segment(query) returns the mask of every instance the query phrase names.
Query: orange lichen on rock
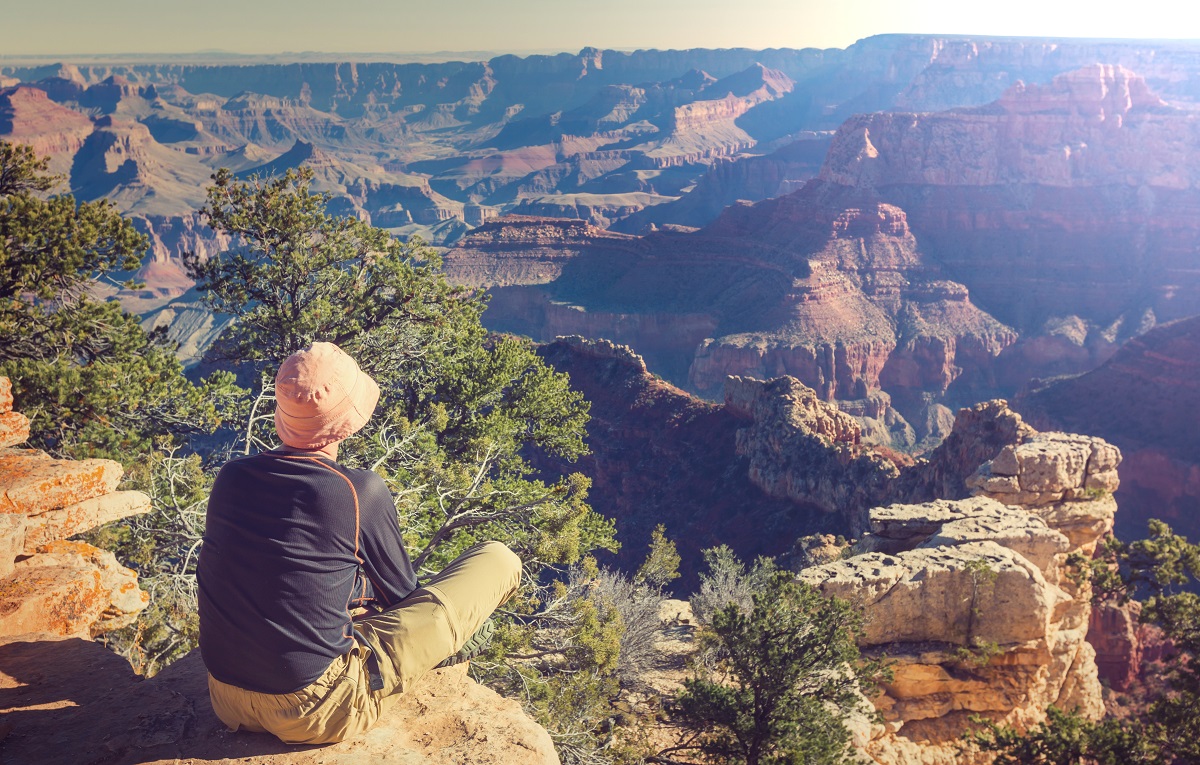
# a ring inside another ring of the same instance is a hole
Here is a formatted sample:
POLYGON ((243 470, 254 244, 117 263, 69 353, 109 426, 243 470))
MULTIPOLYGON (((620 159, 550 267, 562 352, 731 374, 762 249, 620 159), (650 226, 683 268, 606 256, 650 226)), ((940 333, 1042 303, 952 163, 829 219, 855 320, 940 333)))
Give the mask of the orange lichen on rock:
POLYGON ((151 505, 149 497, 142 492, 132 491, 117 491, 33 516, 25 534, 24 554, 32 554, 39 547, 55 540, 73 536, 112 521, 149 512, 151 505))
POLYGON ((12 410, 11 382, 0 376, 0 624, 0 637, 36 632, 65 636, 85 634, 93 636, 130 624, 147 604, 149 596, 138 587, 136 573, 120 565, 112 554, 82 542, 65 539, 106 523, 150 510, 150 498, 140 492, 115 492, 124 470, 112 460, 60 460, 34 449, 13 448, 28 437, 28 419, 12 410))
POLYGON ((103 459, 73 460, 56 460, 37 450, 9 449, 0 452, 0 512, 34 515, 115 491, 123 473, 120 463, 103 459))
POLYGON ((29 421, 23 414, 9 411, 0 413, 0 448, 19 445, 27 440, 30 434, 29 421))

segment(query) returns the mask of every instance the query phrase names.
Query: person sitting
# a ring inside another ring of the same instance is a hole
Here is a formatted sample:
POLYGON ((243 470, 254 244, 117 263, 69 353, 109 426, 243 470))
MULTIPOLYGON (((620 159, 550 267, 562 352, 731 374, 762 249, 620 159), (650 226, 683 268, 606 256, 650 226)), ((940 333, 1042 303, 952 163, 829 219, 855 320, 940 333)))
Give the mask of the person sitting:
POLYGON ((207 524, 198 564, 200 645, 215 713, 230 729, 272 733, 286 743, 333 743, 367 730, 380 716, 385 697, 407 691, 431 668, 465 658, 484 639, 490 614, 518 590, 522 561, 501 542, 485 542, 470 548, 439 573, 421 583, 406 553, 393 500, 382 478, 372 471, 347 468, 336 461, 339 443, 366 425, 379 399, 379 385, 335 344, 318 342, 284 360, 276 377, 275 423, 282 447, 231 461, 219 470, 208 501, 207 524), (354 620, 350 611, 372 605, 378 612, 354 620))

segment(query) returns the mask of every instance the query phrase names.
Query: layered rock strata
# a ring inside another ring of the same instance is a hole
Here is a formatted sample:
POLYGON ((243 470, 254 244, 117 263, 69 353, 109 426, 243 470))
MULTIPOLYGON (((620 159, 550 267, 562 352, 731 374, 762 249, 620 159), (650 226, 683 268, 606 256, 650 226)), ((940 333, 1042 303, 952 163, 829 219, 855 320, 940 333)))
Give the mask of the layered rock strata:
POLYGON ((829 401, 847 401, 847 408, 872 408, 868 440, 912 448, 919 440, 942 435, 928 414, 956 383, 987 379, 992 362, 1017 336, 973 304, 965 286, 946 279, 922 253, 901 209, 852 192, 818 200, 791 196, 754 205, 733 207, 711 225, 695 233, 664 231, 639 238, 530 218, 501 218, 460 241, 446 256, 446 275, 456 283, 491 288, 492 302, 484 320, 494 330, 524 333, 544 342, 566 333, 611 339, 631 345, 668 379, 706 396, 719 396, 726 376, 796 377, 829 401))
POLYGON ((861 608, 868 621, 859 645, 869 654, 885 654, 892 662, 893 677, 873 700, 884 722, 859 731, 859 743, 874 762, 889 765, 944 765, 985 760, 958 753, 972 714, 1022 727, 1040 722, 1050 704, 1098 719, 1104 712, 1093 647, 1086 640, 1091 612, 1090 589, 1075 582, 1065 564, 1071 553, 1090 555, 1113 524, 1119 451, 1100 439, 1047 432, 1005 447, 968 479, 972 498, 873 508, 869 512, 869 532, 855 544, 851 558, 802 570, 800 577, 830 595, 846 598, 861 608))
POLYGON ((1078 358, 1054 368, 1036 347, 1009 352, 1016 367, 1043 366, 1033 373, 1045 376, 1095 367, 1120 341, 1136 333, 1147 312, 1158 321, 1194 314, 1200 304, 1200 287, 1190 266, 1198 233, 1195 214, 1200 167, 1189 149, 1200 139, 1200 122, 1193 108, 1164 101, 1137 71, 1118 65, 1096 64, 1059 75, 1045 84, 1017 82, 990 105, 931 113, 890 112, 855 116, 840 127, 817 182, 844 188, 871 189, 881 200, 904 209, 928 253, 967 286, 990 313, 1027 336, 1058 336, 1058 350, 1078 358), (1077 324, 1083 332, 1073 340, 1058 330, 1063 322, 1077 324))
POLYGON ((0 639, 28 633, 47 633, 59 636, 96 635, 131 624, 150 597, 138 587, 136 573, 120 565, 111 553, 81 542, 66 539, 112 521, 149 511, 151 499, 140 492, 116 490, 124 470, 113 460, 57 460, 38 450, 19 447, 29 436, 29 420, 13 410, 10 379, 0 377, 0 639))

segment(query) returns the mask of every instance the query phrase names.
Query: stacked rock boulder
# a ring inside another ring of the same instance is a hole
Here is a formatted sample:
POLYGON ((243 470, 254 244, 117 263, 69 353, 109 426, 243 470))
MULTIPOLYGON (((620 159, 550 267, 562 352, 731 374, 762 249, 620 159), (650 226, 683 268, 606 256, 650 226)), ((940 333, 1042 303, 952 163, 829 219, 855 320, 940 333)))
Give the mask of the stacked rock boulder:
POLYGON ((14 410, 10 379, 0 376, 0 640, 27 633, 47 633, 57 636, 85 635, 91 637, 131 624, 147 604, 149 596, 139 588, 135 572, 118 564, 112 553, 68 538, 109 522, 149 511, 151 499, 139 491, 116 491, 124 470, 117 462, 102 459, 58 460, 39 450, 20 447, 29 438, 29 420, 14 410))
POLYGON ((883 722, 859 726, 857 745, 877 763, 892 765, 947 765, 973 762, 973 755, 960 753, 961 738, 974 714, 1022 727, 1040 722, 1050 704, 1098 719, 1104 712, 1093 649, 1086 640, 1090 612, 1090 592, 1071 578, 1066 559, 1073 553, 1092 554, 1098 541, 1112 528, 1120 451, 1099 438, 1026 430, 1020 443, 1005 446, 966 481, 973 497, 875 508, 869 511, 870 531, 857 542, 849 558, 803 570, 800 578, 860 606, 867 620, 860 647, 868 654, 885 654, 893 663, 893 677, 873 700, 883 722))
POLYGON ((136 675, 126 661, 91 638, 132 623, 149 601, 134 572, 119 565, 112 553, 69 538, 99 525, 148 511, 152 500, 140 492, 115 490, 124 470, 113 460, 57 460, 40 451, 19 446, 29 438, 29 419, 12 410, 11 381, 0 376, 0 761, 14 765, 219 762, 265 765, 313 765, 336 762, 420 762, 432 765, 470 762, 485 765, 556 765, 559 761, 549 734, 526 715, 519 704, 475 683, 459 666, 430 673, 412 692, 391 700, 378 724, 363 737, 327 747, 291 747, 266 734, 230 733, 215 716, 208 698, 207 671, 197 650, 148 680, 136 675))

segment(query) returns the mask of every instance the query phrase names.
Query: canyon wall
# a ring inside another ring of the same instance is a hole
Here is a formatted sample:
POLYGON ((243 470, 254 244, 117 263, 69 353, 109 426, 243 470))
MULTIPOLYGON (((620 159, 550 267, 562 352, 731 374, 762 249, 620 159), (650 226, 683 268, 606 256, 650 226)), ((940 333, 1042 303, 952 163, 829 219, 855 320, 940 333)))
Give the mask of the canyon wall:
POLYGON ((727 375, 795 376, 828 401, 839 400, 874 421, 867 439, 908 448, 944 437, 943 420, 928 414, 943 403, 969 403, 970 393, 946 399, 955 382, 970 392, 976 380, 990 381, 995 358, 1018 338, 1016 333, 975 306, 966 287, 945 278, 937 264, 925 256, 901 209, 837 189, 818 200, 796 194, 750 206, 734 206, 712 224, 694 234, 665 231, 637 238, 575 226, 569 235, 548 236, 563 227, 549 220, 499 219, 472 233, 446 254, 446 275, 456 283, 491 287, 492 303, 484 319, 492 329, 518 332, 546 341, 566 332, 608 338, 634 346, 654 368, 681 386, 711 397, 719 396, 727 375))
POLYGON ((1198 232, 1194 212, 1200 199, 1199 174, 1190 149, 1200 138, 1200 121, 1192 110, 1166 104, 1138 74, 1117 66, 1096 65, 1060 76, 1044 86, 1017 84, 990 106, 931 114, 879 114, 856 117, 839 128, 819 179, 824 183, 872 189, 882 199, 903 208, 926 250, 994 316, 1027 334, 1035 334, 1048 320, 1079 316, 1096 335, 1104 331, 1127 338, 1147 312, 1162 321, 1194 313, 1200 306, 1200 288, 1189 265, 1198 232))
POLYGON ((1094 433, 1118 445, 1126 456, 1120 467, 1121 487, 1118 496, 1124 510, 1116 530, 1121 538, 1137 538, 1145 535, 1147 519, 1162 518, 1178 532, 1193 539, 1200 537, 1200 443, 1193 415, 1200 403, 1200 318, 1195 317, 1161 325, 1128 342, 1101 366, 1083 376, 1050 380, 1036 385, 1016 399, 1014 405, 1032 421, 1045 426, 1094 433))
POLYGON ((29 436, 29 420, 14 410, 10 379, 0 376, 0 642, 37 632, 58 638, 80 635, 90 638, 131 624, 145 607, 149 596, 138 587, 136 573, 120 565, 111 553, 69 538, 106 523, 150 511, 150 498, 141 492, 116 490, 124 471, 118 463, 106 459, 58 460, 41 451, 20 447, 29 436))
MULTIPOLYGON (((836 131, 819 177, 793 193, 752 205, 734 204, 701 230, 669 228, 615 244, 614 234, 588 233, 560 251, 555 268, 530 279, 490 242, 466 239, 446 256, 449 277, 496 288, 496 326, 548 340, 562 330, 619 339, 644 352, 653 367, 688 389, 716 399, 727 375, 793 376, 862 419, 866 439, 919 452, 945 437, 950 411, 978 400, 1015 393, 1032 378, 1083 372, 1105 361, 1121 343, 1162 321, 1200 311, 1200 287, 1192 263, 1200 198, 1188 147, 1200 141, 1194 109, 1166 102, 1143 77, 1118 65, 1095 64, 1038 84, 1014 83, 991 103, 933 113, 876 112, 850 118, 836 131), (562 314, 586 320, 555 323, 562 314)), ((514 242, 523 238, 522 222, 499 219, 491 236, 508 225, 514 242)))

